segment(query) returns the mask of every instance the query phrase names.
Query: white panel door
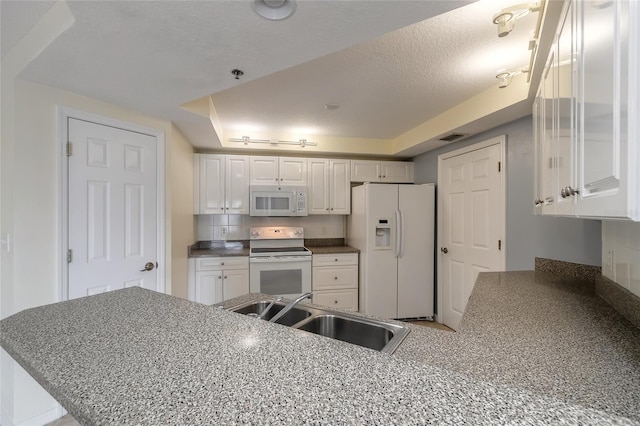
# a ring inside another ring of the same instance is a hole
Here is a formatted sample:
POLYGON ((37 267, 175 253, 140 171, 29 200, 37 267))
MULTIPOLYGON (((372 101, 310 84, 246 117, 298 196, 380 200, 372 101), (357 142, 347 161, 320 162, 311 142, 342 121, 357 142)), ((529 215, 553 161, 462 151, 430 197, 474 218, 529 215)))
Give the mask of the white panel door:
POLYGON ((308 186, 308 214, 330 214, 329 199, 330 186, 329 177, 329 160, 321 159, 309 159, 308 167, 309 171, 308 186))
POLYGON ((479 272, 488 271, 500 271, 504 266, 504 238, 503 234, 504 224, 503 185, 498 163, 502 162, 501 169, 504 165, 500 143, 439 160, 439 183, 440 262, 438 277, 438 286, 442 295, 442 309, 440 313, 445 324, 454 329, 458 328, 479 272))
POLYGON ((196 272, 195 283, 195 301, 203 304, 210 305, 222 302, 223 300, 223 283, 222 276, 223 272, 220 270, 218 271, 196 272))
POLYGON ((200 196, 200 205, 199 210, 200 214, 225 214, 225 155, 216 155, 200 154, 200 174, 199 178, 200 196))
POLYGON ((350 195, 351 169, 350 160, 330 160, 330 164, 329 168, 330 172, 330 209, 331 214, 347 215, 351 213, 350 195))
POLYGON ((68 135, 73 147, 73 154, 68 159, 69 202, 68 211, 69 248, 72 252, 72 260, 68 265, 69 290, 67 295, 71 299, 133 286, 138 286, 155 290, 159 289, 157 277, 157 216, 156 137, 107 126, 70 118, 68 122, 68 135))
POLYGON ((249 287, 249 269, 239 269, 237 270, 223 270, 222 295, 223 300, 227 300, 247 294, 250 292, 249 287))
POLYGON ((279 181, 278 172, 279 162, 278 164, 279 157, 259 156, 250 156, 250 185, 276 185, 279 181))
POLYGON ((308 160, 305 158, 279 157, 279 183, 284 185, 301 186, 307 186, 307 164, 308 160))
POLYGON ((249 214, 249 156, 227 155, 225 169, 225 214, 249 214))

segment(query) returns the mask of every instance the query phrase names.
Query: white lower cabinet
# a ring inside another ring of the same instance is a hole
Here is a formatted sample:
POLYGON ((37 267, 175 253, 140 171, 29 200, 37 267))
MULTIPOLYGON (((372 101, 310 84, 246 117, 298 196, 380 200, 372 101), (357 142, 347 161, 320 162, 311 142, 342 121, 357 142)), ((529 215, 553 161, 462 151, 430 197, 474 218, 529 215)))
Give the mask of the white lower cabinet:
POLYGON ((312 262, 312 277, 313 303, 325 306, 356 311, 358 310, 358 253, 344 253, 342 254, 314 254, 312 262))
POLYGON ((209 305, 214 304, 249 293, 249 270, 248 257, 210 257, 205 258, 189 258, 189 271, 188 296, 189 300, 209 305))

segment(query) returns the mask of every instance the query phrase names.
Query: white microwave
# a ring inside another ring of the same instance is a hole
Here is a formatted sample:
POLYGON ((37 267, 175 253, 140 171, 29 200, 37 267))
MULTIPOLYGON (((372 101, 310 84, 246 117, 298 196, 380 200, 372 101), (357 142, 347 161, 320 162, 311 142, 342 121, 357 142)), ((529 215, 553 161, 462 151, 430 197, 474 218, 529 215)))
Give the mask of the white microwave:
POLYGON ((250 216, 308 216, 307 201, 307 187, 279 186, 274 186, 252 185, 250 188, 250 216))

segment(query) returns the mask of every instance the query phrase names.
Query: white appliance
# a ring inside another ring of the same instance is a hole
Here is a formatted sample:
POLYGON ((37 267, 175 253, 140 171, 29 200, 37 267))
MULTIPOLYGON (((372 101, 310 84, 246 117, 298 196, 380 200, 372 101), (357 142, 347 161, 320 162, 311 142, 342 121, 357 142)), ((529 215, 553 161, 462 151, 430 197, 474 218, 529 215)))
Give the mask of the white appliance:
POLYGON ((250 188, 250 216, 308 216, 307 199, 307 187, 251 185, 250 188))
POLYGON ((386 318, 434 318, 434 246, 435 184, 414 185, 380 184, 365 183, 352 189, 352 213, 348 220, 348 244, 360 250, 359 297, 360 313, 386 318))
POLYGON ((301 294, 311 291, 311 275, 312 253, 304 245, 304 233, 302 227, 257 227, 250 229, 250 253, 249 257, 250 279, 250 292, 282 296, 289 298, 295 298, 301 294))

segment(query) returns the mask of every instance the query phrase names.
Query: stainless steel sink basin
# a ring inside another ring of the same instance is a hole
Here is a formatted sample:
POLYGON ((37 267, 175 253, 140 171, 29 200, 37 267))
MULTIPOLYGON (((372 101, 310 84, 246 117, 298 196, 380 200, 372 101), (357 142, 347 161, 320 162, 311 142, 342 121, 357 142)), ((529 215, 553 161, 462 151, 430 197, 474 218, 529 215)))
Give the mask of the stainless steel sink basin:
POLYGON ((388 325, 382 324, 378 321, 363 320, 334 315, 318 315, 301 324, 297 324, 296 328, 316 334, 376 350, 381 351, 389 344, 394 337, 394 329, 388 325))
MULTIPOLYGON (((260 301, 252 302, 234 307, 228 309, 228 310, 246 315, 249 314, 255 314, 260 315, 271 302, 271 300, 262 300, 260 301)), ((282 318, 278 320, 278 323, 284 325, 291 326, 313 315, 308 310, 302 309, 296 307, 287 312, 282 318)), ((267 313, 263 319, 267 321, 274 317, 277 313, 283 309, 286 305, 282 303, 275 303, 267 313)))
MULTIPOLYGON (((396 324, 392 322, 368 318, 321 308, 303 305, 298 305, 280 319, 277 323, 304 331, 387 353, 393 353, 410 331, 407 326, 396 324)), ((263 299, 227 308, 227 310, 247 315, 252 314, 260 315, 273 299, 263 299)), ((280 302, 276 302, 263 319, 268 320, 274 317, 287 304, 280 302)))

